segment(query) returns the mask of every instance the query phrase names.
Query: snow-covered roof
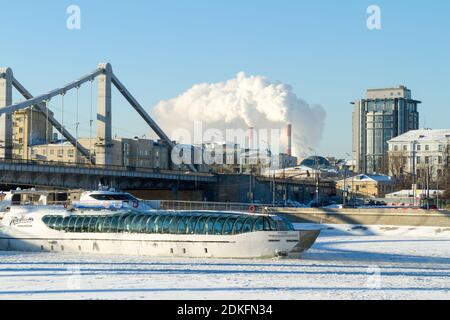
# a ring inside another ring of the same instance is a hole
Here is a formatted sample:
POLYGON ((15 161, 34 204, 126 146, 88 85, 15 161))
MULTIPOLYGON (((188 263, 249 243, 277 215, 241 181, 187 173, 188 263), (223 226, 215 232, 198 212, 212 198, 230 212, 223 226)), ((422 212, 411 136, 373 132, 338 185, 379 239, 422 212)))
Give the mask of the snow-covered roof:
MULTIPOLYGON (((353 177, 349 177, 345 180, 347 181, 351 180, 365 182, 391 182, 393 181, 392 177, 386 175, 376 174, 361 174, 353 177)), ((344 181, 344 179, 340 180, 343 181, 344 181)))
POLYGON ((402 142, 409 142, 417 140, 418 141, 441 141, 450 140, 450 129, 422 129, 418 130, 412 130, 405 133, 390 140, 389 143, 402 142))

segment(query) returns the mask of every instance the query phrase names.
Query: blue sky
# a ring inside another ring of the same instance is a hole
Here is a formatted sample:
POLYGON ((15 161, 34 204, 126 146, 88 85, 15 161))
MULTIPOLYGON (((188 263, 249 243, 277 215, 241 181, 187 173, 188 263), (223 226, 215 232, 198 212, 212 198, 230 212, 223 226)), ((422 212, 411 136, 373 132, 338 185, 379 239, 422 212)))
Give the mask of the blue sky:
MULTIPOLYGON (((31 91, 36 94, 58 87, 94 69, 99 62, 108 61, 112 63, 116 74, 148 110, 160 100, 175 97, 195 84, 203 82, 218 82, 233 78, 239 71, 267 77, 272 80, 290 84, 297 95, 311 104, 321 104, 327 112, 326 127, 318 150, 323 154, 343 156, 351 150, 351 107, 348 102, 365 95, 366 88, 404 84, 412 90, 414 97, 422 101, 421 112, 421 126, 436 128, 450 128, 450 2, 446 0, 420 1, 405 0, 387 1, 376 0, 256 1, 213 0, 169 1, 106 1, 102 0, 78 1, 45 0, 41 1, 0 1, 2 15, 0 65, 12 67, 17 78, 31 91), (83 24, 81 30, 71 31, 66 28, 66 8, 72 4, 80 5, 83 24), (366 8, 373 3, 381 7, 382 30, 371 31, 366 28, 366 8)), ((114 101, 114 130, 116 134, 127 135, 147 133, 145 125, 118 96, 114 101)), ((89 88, 82 88, 84 115, 88 104, 89 88)))

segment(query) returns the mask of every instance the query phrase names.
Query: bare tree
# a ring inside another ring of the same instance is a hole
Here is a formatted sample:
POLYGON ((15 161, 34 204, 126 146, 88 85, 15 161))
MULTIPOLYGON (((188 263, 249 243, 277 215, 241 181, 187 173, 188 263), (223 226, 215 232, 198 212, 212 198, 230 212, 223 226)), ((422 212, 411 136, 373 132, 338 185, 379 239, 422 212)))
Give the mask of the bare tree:
POLYGON ((390 151, 388 158, 388 169, 387 171, 390 176, 394 177, 397 183, 397 188, 408 189, 412 186, 412 179, 414 172, 408 172, 406 169, 408 160, 410 160, 406 152, 402 151, 390 151))

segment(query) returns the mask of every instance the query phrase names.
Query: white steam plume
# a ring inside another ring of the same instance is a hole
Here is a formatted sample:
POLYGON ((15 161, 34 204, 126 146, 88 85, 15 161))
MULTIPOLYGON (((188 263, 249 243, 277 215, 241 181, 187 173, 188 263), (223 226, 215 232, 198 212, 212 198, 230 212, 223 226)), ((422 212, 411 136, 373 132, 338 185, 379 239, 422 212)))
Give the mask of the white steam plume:
MULTIPOLYGON (((186 129, 192 133, 194 121, 202 121, 204 129, 213 128, 221 130, 253 127, 257 129, 284 129, 288 123, 292 123, 293 145, 294 154, 299 155, 308 153, 307 147, 315 147, 321 140, 326 114, 323 108, 319 105, 310 106, 303 100, 297 97, 290 86, 285 84, 272 82, 261 76, 248 76, 243 72, 239 72, 236 78, 225 82, 197 84, 176 98, 159 102, 152 111, 156 120, 169 135, 177 129, 182 128, 186 129)), ((286 143, 286 139, 282 136, 281 143, 286 143)))

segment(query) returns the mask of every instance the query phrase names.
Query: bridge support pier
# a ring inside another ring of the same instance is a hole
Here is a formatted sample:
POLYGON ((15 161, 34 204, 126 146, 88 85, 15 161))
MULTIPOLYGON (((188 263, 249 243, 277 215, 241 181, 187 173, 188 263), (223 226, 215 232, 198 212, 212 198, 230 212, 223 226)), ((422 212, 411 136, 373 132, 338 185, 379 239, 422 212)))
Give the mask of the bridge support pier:
MULTIPOLYGON (((11 159, 12 157, 13 141, 12 137, 13 133, 13 125, 12 114, 2 114, 0 117, 0 159, 11 159)), ((12 104, 12 93, 13 73, 10 68, 0 68, 0 108, 8 106, 12 104)))
POLYGON ((97 130, 96 153, 96 165, 112 165, 112 126, 111 105, 112 73, 113 75, 111 64, 107 63, 99 64, 99 68, 103 69, 105 72, 97 77, 98 81, 97 113, 97 130))

